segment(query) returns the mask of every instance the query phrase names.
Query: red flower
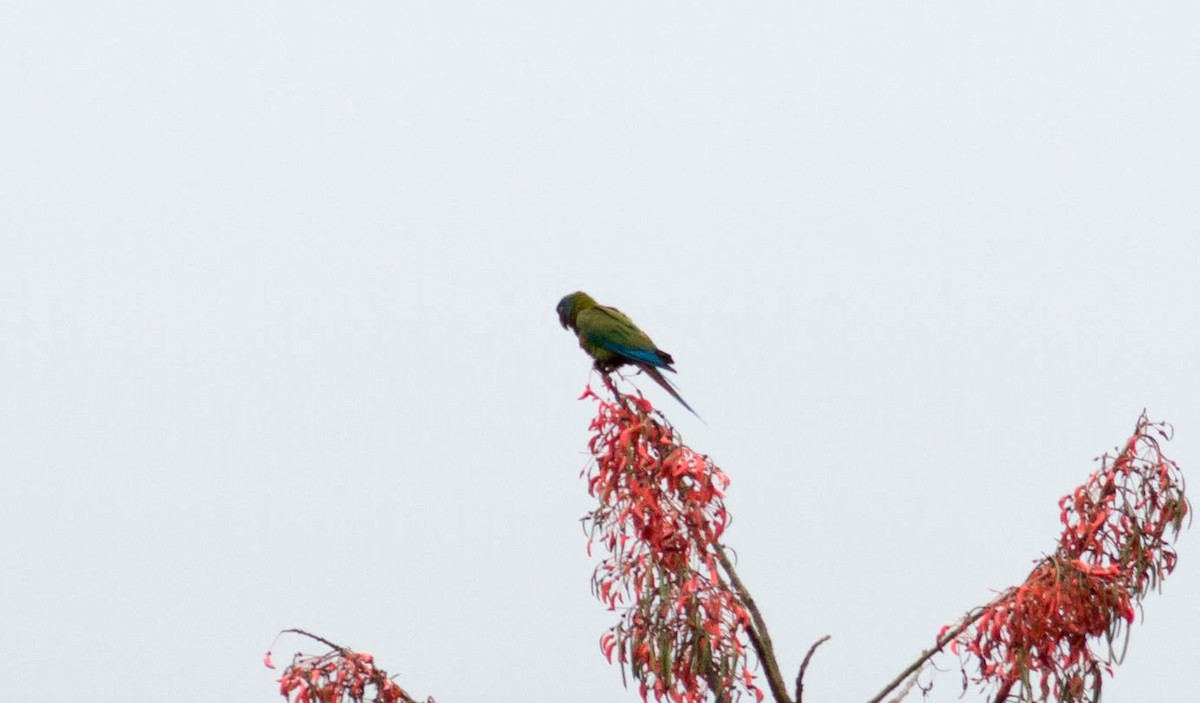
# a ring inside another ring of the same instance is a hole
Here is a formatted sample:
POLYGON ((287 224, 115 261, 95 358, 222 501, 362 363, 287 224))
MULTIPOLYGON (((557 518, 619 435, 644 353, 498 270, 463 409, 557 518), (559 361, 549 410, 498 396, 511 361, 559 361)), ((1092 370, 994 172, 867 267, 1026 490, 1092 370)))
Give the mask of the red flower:
MULTIPOLYGON (((341 703, 347 700, 356 703, 418 703, 388 677, 385 671, 376 667, 371 654, 337 646, 323 639, 300 630, 288 630, 283 632, 303 635, 331 647, 330 651, 318 656, 297 653, 279 680, 281 695, 291 703, 341 703)), ((263 663, 273 668, 269 651, 263 663)))
POLYGON ((718 570, 714 551, 729 519, 721 498, 729 480, 708 458, 690 449, 645 398, 615 394, 615 402, 600 398, 589 390, 580 397, 595 399, 598 413, 589 426, 593 434, 588 444, 596 462, 588 473, 588 491, 599 503, 585 520, 591 543, 602 544, 609 552, 594 572, 593 592, 612 611, 619 603, 630 602, 615 625, 601 637, 601 649, 608 661, 629 665, 643 699, 698 702, 708 699, 712 684, 739 694, 749 692, 761 701, 763 693, 753 683, 745 640, 749 616, 718 570))
POLYGON ((1161 453, 1159 439, 1169 439, 1168 426, 1150 423, 1143 414, 1130 440, 1116 457, 1101 456, 1102 468, 1059 502, 1063 529, 1056 551, 1038 563, 1023 584, 1009 589, 987 606, 963 620, 965 629, 949 644, 952 652, 977 662, 976 683, 997 686, 997 701, 1006 698, 1010 689, 1019 685, 1021 700, 1081 701, 1100 690, 1100 673, 1119 661, 1117 641, 1128 636, 1128 628, 1135 616, 1134 606, 1173 569, 1177 559, 1172 545, 1190 508, 1178 466, 1161 453), (1107 647, 1090 647, 1095 640, 1103 640, 1107 647))

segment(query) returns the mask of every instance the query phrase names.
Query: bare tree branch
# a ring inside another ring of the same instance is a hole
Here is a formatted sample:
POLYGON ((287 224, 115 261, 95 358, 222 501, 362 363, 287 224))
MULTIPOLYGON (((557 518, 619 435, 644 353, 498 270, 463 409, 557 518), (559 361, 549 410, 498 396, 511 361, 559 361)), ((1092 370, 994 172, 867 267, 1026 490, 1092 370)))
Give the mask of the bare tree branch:
POLYGON ((957 626, 948 630, 939 637, 934 647, 923 651, 921 656, 884 687, 876 696, 870 699, 867 703, 879 703, 893 690, 900 686, 911 675, 915 672, 946 645, 967 629, 977 620, 994 604, 1008 597, 1010 589, 1003 592, 985 606, 978 608, 964 616, 957 626))
POLYGON ((720 545, 714 545, 717 557, 735 589, 742 604, 750 614, 752 623, 748 630, 752 645, 763 665, 770 689, 777 703, 792 703, 787 691, 764 620, 752 597, 738 576, 724 548, 720 545))
POLYGON ((803 679, 812 657, 819 646, 830 639, 831 635, 825 635, 812 644, 802 661, 796 681, 795 694, 795 703, 802 703, 803 691, 803 679))

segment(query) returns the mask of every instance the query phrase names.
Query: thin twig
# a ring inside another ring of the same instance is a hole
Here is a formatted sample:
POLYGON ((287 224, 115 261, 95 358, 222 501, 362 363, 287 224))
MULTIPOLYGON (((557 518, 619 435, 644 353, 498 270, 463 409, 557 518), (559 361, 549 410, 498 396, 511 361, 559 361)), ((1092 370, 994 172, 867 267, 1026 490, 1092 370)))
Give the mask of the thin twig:
POLYGON ((715 543, 713 547, 717 557, 735 589, 742 604, 750 614, 752 623, 747 629, 753 646, 764 668, 768 683, 773 695, 778 703, 792 703, 778 665, 765 622, 753 599, 737 574, 730 559, 721 545, 715 543))
POLYGON ((900 689, 895 697, 893 697, 889 703, 899 703, 905 697, 906 697, 918 680, 920 672, 918 671, 912 674, 904 685, 900 689))
POLYGON ((803 679, 812 657, 819 646, 830 639, 831 635, 825 635, 812 644, 802 661, 796 681, 795 694, 795 703, 802 703, 803 691, 803 679))
POLYGON ((293 628, 289 629, 281 630, 281 634, 286 633, 292 633, 305 636, 322 643, 339 652, 347 652, 346 648, 336 644, 322 637, 298 628, 293 628))
POLYGON ((967 629, 995 604, 1010 596, 1011 588, 1000 594, 988 604, 968 613, 957 626, 945 632, 937 641, 935 647, 923 651, 921 656, 884 687, 876 696, 870 699, 867 703, 880 703, 888 693, 900 686, 909 676, 915 672, 946 645, 967 629))

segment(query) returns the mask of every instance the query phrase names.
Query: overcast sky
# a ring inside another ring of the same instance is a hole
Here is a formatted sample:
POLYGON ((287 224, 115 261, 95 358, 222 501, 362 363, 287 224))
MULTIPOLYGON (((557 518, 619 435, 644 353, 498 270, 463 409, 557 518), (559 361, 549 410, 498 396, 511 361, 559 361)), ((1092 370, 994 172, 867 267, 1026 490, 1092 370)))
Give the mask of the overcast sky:
MULTIPOLYGON (((260 656, 280 628, 303 627, 376 656, 412 694, 441 701, 636 701, 597 647, 612 618, 592 597, 580 518, 590 507, 584 481, 589 361, 553 314, 559 297, 580 288, 628 313, 677 361, 679 386, 706 426, 648 387, 695 448, 711 455, 731 477, 729 537, 791 677, 811 641, 832 634, 808 670, 805 703, 864 701, 927 646, 941 626, 1023 576, 1058 535, 1057 499, 1087 477, 1094 457, 1126 439, 1141 409, 1178 427, 1169 451, 1200 486, 1200 170, 1200 12, 1193 3, 380 3, 9 3, 0 10, 0 365, 4 510, 0 512, 0 672, 12 700, 267 702, 278 696, 260 656)), ((1184 534, 1179 569, 1147 604, 1105 701, 1191 701, 1200 646, 1200 535, 1184 534)), ((958 700, 959 674, 941 675, 931 701, 958 700)), ((301 643, 283 640, 276 655, 284 661, 301 643)))

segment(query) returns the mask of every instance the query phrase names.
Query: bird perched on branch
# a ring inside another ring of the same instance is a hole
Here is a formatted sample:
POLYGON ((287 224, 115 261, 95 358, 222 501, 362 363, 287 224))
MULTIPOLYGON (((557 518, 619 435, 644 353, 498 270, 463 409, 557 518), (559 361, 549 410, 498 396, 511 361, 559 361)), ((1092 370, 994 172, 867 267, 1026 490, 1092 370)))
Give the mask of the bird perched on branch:
POLYGON ((595 360, 594 366, 599 372, 607 374, 626 364, 635 366, 645 373, 687 409, 699 417, 658 369, 674 372, 672 356, 661 349, 623 313, 614 308, 600 305, 588 295, 580 291, 563 297, 556 307, 561 325, 576 332, 581 348, 595 360))

